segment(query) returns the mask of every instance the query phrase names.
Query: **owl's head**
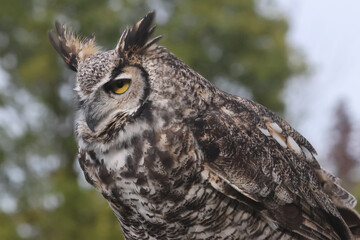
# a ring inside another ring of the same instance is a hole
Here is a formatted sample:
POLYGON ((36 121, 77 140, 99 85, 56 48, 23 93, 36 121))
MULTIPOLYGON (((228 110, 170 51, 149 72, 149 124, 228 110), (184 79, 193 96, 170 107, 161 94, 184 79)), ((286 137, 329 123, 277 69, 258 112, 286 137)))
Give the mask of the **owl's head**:
MULTIPOLYGON (((57 35, 49 31, 49 36, 51 43, 69 67, 77 73, 75 88, 79 108, 77 112, 76 127, 76 134, 84 141, 88 143, 102 141, 103 143, 111 141, 122 131, 124 136, 124 132, 129 132, 129 125, 133 124, 132 131, 140 130, 144 126, 153 118, 154 110, 162 108, 168 115, 172 112, 177 112, 181 115, 187 115, 194 112, 189 105, 193 104, 198 107, 209 97, 208 82, 165 49, 155 44, 162 36, 150 39, 156 27, 151 27, 155 13, 151 12, 133 26, 123 32, 114 50, 103 51, 97 46, 93 35, 81 40, 58 23, 56 23, 57 35), (198 102, 193 98, 189 101, 189 97, 195 95, 198 102), (180 106, 187 106, 187 108, 180 109, 180 106)), ((157 121, 161 121, 160 117, 169 118, 160 112, 156 117, 157 121)))
POLYGON ((123 127, 121 123, 128 121, 136 115, 146 103, 149 92, 148 74, 138 62, 139 56, 144 55, 162 36, 149 40, 156 27, 150 27, 154 18, 154 12, 151 12, 138 22, 132 27, 125 30, 122 34, 115 48, 109 51, 101 51, 96 44, 94 34, 84 39, 80 39, 57 22, 55 23, 57 34, 49 31, 50 42, 64 60, 71 70, 77 72, 77 76, 75 90, 79 106, 77 124, 84 131, 89 133, 89 137, 94 136, 105 128, 123 127), (86 128, 91 131, 86 131, 86 128))

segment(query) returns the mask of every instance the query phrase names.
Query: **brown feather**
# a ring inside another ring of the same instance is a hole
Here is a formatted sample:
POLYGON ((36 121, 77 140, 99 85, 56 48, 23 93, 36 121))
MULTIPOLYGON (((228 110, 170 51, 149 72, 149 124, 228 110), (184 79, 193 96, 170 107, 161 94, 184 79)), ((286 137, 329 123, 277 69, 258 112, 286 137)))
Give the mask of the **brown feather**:
POLYGON ((116 47, 116 51, 121 58, 125 57, 128 61, 132 54, 141 54, 149 48, 150 46, 154 44, 162 38, 162 36, 159 36, 151 40, 149 40, 155 30, 156 26, 150 27, 153 21, 155 16, 155 11, 149 13, 142 19, 130 28, 127 28, 123 33, 116 47))
POLYGON ((95 36, 92 34, 88 37, 81 40, 77 37, 64 26, 57 21, 56 20, 55 25, 57 34, 51 31, 48 32, 48 37, 49 35, 50 42, 55 49, 63 59, 70 69, 76 72, 78 67, 78 63, 85 60, 88 57, 94 54, 99 51, 99 47, 95 44, 95 36))

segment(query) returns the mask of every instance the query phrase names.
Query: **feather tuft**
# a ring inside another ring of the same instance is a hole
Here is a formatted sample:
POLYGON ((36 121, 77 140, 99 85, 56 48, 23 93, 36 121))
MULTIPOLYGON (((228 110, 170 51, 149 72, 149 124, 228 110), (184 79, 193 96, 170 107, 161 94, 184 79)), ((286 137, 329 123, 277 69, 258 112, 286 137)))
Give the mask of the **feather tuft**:
POLYGON ((92 55, 99 51, 99 47, 95 44, 95 37, 93 33, 88 38, 81 39, 77 37, 63 25, 61 25, 57 20, 55 23, 56 33, 49 31, 48 34, 50 42, 55 49, 63 59, 72 71, 77 71, 78 64, 80 61, 84 61, 87 57, 92 55))
POLYGON ((126 28, 122 34, 118 43, 116 49, 117 54, 121 57, 129 58, 132 54, 140 54, 146 51, 150 46, 154 44, 162 38, 162 36, 159 36, 153 39, 149 40, 155 30, 156 26, 151 27, 156 13, 152 11, 130 28, 126 28))

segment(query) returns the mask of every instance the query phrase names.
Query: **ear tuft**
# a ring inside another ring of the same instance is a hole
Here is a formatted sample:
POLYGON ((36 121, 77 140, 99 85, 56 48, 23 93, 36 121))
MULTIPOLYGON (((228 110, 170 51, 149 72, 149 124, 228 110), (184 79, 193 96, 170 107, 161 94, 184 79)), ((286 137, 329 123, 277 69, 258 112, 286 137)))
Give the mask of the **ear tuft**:
POLYGON ((125 29, 121 36, 119 41, 115 49, 119 56, 122 57, 129 58, 132 54, 136 53, 140 54, 145 51, 153 44, 154 44, 162 38, 162 36, 159 36, 151 40, 149 40, 155 30, 155 26, 151 27, 153 21, 156 13, 152 11, 130 28, 125 29))
POLYGON ((82 40, 75 36, 72 32, 67 30, 67 28, 56 21, 55 24, 57 34, 51 31, 48 32, 49 38, 52 45, 69 67, 72 71, 77 71, 78 63, 83 60, 87 57, 92 55, 96 53, 99 49, 95 42, 95 37, 93 33, 89 37, 82 39, 82 40))

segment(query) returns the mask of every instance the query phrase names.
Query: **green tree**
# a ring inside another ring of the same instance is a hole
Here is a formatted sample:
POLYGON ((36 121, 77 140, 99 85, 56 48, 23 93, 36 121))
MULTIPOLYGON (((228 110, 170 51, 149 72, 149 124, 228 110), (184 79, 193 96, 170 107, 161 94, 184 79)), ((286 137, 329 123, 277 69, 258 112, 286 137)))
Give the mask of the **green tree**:
POLYGON ((110 0, 106 1, 34 0, 25 1, 17 0, 3 0, 0 9, 0 190, 0 239, 118 239, 121 231, 116 219, 104 199, 85 183, 76 161, 76 145, 73 134, 73 118, 72 91, 74 80, 74 73, 67 69, 50 45, 47 36, 48 29, 53 29, 53 22, 57 19, 85 35, 94 32, 100 44, 109 49, 114 47, 124 27, 133 23, 149 11, 156 8, 158 29, 155 33, 165 35, 161 43, 209 80, 217 82, 233 82, 246 88, 255 100, 279 112, 284 109, 280 94, 287 79, 301 72, 303 68, 301 60, 296 63, 290 60, 295 56, 294 52, 286 42, 287 23, 285 18, 265 16, 255 1, 244 0, 210 1, 139 1, 130 1, 110 0))

